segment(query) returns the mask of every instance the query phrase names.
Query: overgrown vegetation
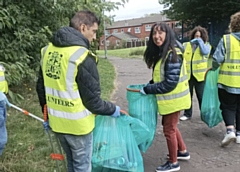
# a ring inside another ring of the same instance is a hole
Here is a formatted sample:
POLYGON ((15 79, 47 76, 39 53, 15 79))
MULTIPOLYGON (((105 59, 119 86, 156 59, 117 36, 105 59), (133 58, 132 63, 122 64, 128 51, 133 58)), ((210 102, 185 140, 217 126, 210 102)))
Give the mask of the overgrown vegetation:
MULTIPOLYGON (((76 11, 84 9, 88 9, 94 11, 101 20, 107 20, 109 23, 113 19, 112 16, 108 17, 103 15, 102 11, 110 11, 116 9, 129 0, 119 0, 119 2, 113 2, 98 0, 39 0, 41 1, 34 0, 0 0, 0 63, 4 63, 6 70, 6 79, 10 85, 21 85, 24 79, 31 80, 36 78, 36 70, 38 70, 40 58, 40 49, 48 43, 51 38, 53 32, 62 26, 69 25, 69 20, 76 11)), ((99 28, 98 37, 102 36, 103 30, 103 25, 101 24, 99 28)), ((92 44, 92 50, 96 50, 98 40, 92 44)))

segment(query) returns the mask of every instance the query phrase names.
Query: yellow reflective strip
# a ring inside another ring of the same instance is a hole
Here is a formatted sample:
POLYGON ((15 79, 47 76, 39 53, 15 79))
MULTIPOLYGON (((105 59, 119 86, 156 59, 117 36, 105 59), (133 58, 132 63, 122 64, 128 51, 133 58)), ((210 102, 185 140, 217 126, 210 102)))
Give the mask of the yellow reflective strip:
POLYGON ((231 44, 230 35, 226 35, 226 59, 230 59, 231 49, 231 45, 230 47, 231 44))
POLYGON ((219 71, 219 74, 233 76, 240 76, 240 72, 228 71, 219 71))
POLYGON ((46 94, 53 95, 51 96, 56 96, 61 98, 72 99, 78 99, 80 97, 79 92, 78 90, 74 91, 73 90, 65 91, 56 90, 52 88, 46 87, 45 86, 45 90, 46 94))
POLYGON ((48 107, 48 113, 52 115, 53 116, 60 118, 63 118, 71 120, 76 120, 84 118, 92 114, 91 112, 86 109, 80 112, 74 113, 65 112, 56 110, 48 107))
POLYGON ((236 59, 225 59, 224 63, 240 63, 240 60, 236 59))
POLYGON ((0 81, 5 81, 5 76, 0 76, 0 81))
POLYGON ((200 69, 192 70, 193 74, 194 73, 206 72, 206 68, 202 69, 200 69))
POLYGON ((201 60, 196 60, 192 61, 192 64, 196 64, 203 63, 207 62, 207 59, 205 58, 201 60))
POLYGON ((42 56, 40 62, 41 67, 43 63, 43 59, 45 55, 46 51, 49 46, 44 46, 46 47, 42 48, 42 55, 41 53, 42 56))
POLYGON ((163 101, 166 100, 170 100, 183 97, 187 95, 188 93, 189 95, 189 89, 187 88, 186 90, 182 92, 177 94, 167 95, 157 95, 157 100, 163 101))
POLYGON ((84 58, 82 56, 87 50, 88 49, 81 47, 83 48, 79 48, 76 52, 72 54, 69 60, 67 71, 66 78, 66 86, 68 91, 71 90, 73 90, 75 81, 74 72, 76 68, 76 62, 80 57, 84 58))

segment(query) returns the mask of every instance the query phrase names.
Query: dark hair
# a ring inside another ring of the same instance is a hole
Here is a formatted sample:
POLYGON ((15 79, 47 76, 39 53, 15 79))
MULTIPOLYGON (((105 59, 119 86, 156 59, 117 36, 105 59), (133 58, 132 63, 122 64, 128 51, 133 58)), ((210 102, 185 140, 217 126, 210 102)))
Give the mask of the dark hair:
POLYGON ((240 12, 238 12, 234 14, 230 17, 230 22, 229 26, 230 32, 240 32, 240 12))
POLYGON ((100 25, 100 21, 98 17, 92 12, 88 10, 81 10, 83 11, 79 11, 71 18, 70 23, 70 27, 72 27, 76 29, 80 29, 78 28, 83 24, 87 25, 89 27, 93 26, 95 22, 96 23, 99 25, 100 25))
POLYGON ((190 40, 194 39, 194 36, 197 31, 199 31, 201 33, 201 37, 204 43, 206 43, 208 40, 208 33, 206 29, 200 26, 197 26, 191 31, 190 36, 190 40))
POLYGON ((149 41, 146 49, 144 53, 144 60, 149 68, 150 68, 154 67, 157 62, 162 58, 163 60, 168 57, 166 57, 169 50, 172 50, 173 54, 172 61, 177 61, 177 56, 175 48, 175 40, 176 42, 175 36, 173 31, 168 25, 163 22, 159 23, 156 23, 152 26, 151 31, 149 37, 149 41), (153 41, 153 32, 155 28, 156 28, 164 32, 166 32, 166 36, 164 41, 162 45, 160 47, 156 45, 153 41))

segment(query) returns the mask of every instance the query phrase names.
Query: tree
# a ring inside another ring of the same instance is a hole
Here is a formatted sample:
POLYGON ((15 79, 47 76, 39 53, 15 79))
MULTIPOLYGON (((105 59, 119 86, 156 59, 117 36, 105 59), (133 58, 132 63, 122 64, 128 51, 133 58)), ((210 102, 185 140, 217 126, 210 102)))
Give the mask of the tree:
MULTIPOLYGON (((107 17, 103 15, 102 10, 109 11, 116 9, 121 5, 123 5, 129 0, 119 0, 119 2, 106 2, 102 0, 0 0, 0 63, 3 63, 6 68, 6 79, 10 85, 22 84, 23 79, 33 79, 36 75, 36 70, 38 69, 40 60, 40 49, 49 42, 53 32, 57 30, 60 27, 69 24, 69 20, 76 11, 84 9, 88 9, 94 11, 102 19, 107 19, 107 17)), ((100 25, 99 31, 100 29, 99 36, 103 33, 102 25, 100 25)))
MULTIPOLYGON (((105 0, 0 0, 0 63, 4 64, 6 71, 6 79, 10 86, 15 85, 22 85, 23 82, 35 79, 39 67, 40 59, 40 49, 48 43, 51 38, 53 32, 55 32, 60 26, 69 25, 69 20, 76 11, 84 9, 88 9, 93 11, 102 19, 109 20, 113 19, 103 15, 102 11, 110 11, 116 9, 120 6, 125 4, 128 0, 120 0, 117 2, 105 2, 105 0)), ((103 26, 102 23, 99 28, 98 38, 103 32, 103 26)), ((10 91, 9 94, 11 98, 16 100, 17 96, 10 91)), ((97 41, 93 44, 92 49, 96 49, 97 41)))
POLYGON ((240 0, 210 0, 212 1, 206 0, 159 0, 159 3, 167 7, 162 13, 166 14, 169 18, 177 20, 182 21, 188 26, 188 29, 192 29, 194 26, 199 25, 208 28, 208 29, 212 43, 215 47, 220 37, 226 32, 230 17, 234 13, 238 11, 237 7, 240 5, 240 0))

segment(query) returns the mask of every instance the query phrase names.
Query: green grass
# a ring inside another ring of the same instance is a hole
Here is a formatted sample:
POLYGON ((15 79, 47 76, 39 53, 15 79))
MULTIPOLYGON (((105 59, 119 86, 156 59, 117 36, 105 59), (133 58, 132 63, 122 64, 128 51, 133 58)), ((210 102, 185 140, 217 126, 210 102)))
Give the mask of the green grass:
MULTIPOLYGON (((22 113, 13 109, 14 108, 8 108, 7 126, 8 134, 8 142, 5 147, 2 157, 0 157, 0 171, 7 172, 53 172, 55 168, 55 162, 50 158, 51 148, 48 136, 45 132, 40 122, 33 118, 26 116, 22 113)), ((26 83, 21 87, 10 88, 11 90, 22 95, 25 99, 16 105, 28 111, 33 114, 42 118, 42 114, 35 89, 35 82, 30 83, 26 83)), ((108 100, 111 94, 114 87, 114 83, 115 73, 114 68, 110 62, 106 59, 99 59, 99 63, 98 66, 101 84, 102 96, 103 99, 108 100)), ((53 143, 56 147, 56 143, 53 139, 53 143)))
MULTIPOLYGON (((142 58, 143 56, 143 52, 144 52, 146 47, 144 46, 140 47, 128 48, 123 49, 107 50, 107 56, 119 57, 126 58, 142 58), (140 52, 142 53, 139 53, 140 52)), ((105 51, 103 50, 98 50, 97 53, 97 55, 102 56, 104 57, 105 55, 105 51)))

